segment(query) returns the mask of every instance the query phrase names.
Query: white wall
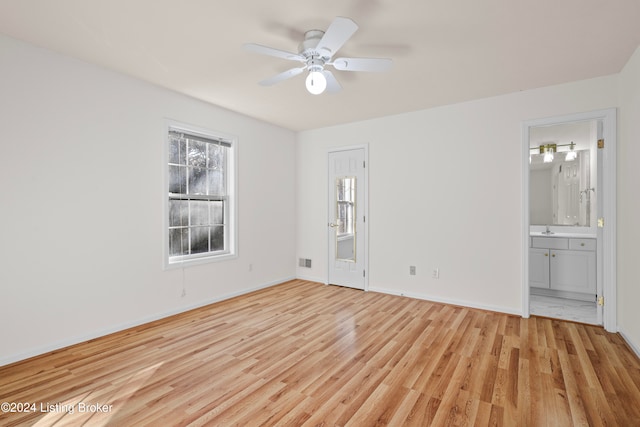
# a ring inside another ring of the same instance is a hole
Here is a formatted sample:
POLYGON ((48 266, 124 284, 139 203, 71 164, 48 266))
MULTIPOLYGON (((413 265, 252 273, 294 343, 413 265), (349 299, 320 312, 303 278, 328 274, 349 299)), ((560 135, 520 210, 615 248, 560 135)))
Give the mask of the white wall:
POLYGON ((619 92, 620 106, 618 117, 618 129, 617 184, 618 194, 617 219, 618 223, 617 246, 618 320, 620 331, 634 348, 640 356, 640 311, 637 307, 640 303, 640 275, 637 268, 639 250, 637 245, 640 241, 640 192, 638 188, 640 181, 640 171, 637 165, 640 158, 640 46, 620 74, 619 92))
POLYGON ((522 121, 614 107, 617 100, 617 75, 599 78, 394 116, 299 133, 297 141, 297 256, 314 259, 314 269, 297 268, 299 276, 326 282, 327 242, 327 189, 326 152, 331 147, 369 143, 369 167, 370 289, 521 314, 522 228, 522 121), (440 279, 432 279, 430 272, 434 268, 440 268, 440 279), (417 276, 409 276, 409 265, 417 266, 417 276))
POLYGON ((0 247, 0 324, 4 326, 0 343, 0 365, 215 300, 295 277, 294 133, 195 100, 128 77, 0 36, 0 159, 2 243, 0 247), (162 182, 165 117, 239 137, 239 257, 235 260, 164 271, 162 253, 164 190, 162 182), (181 298, 183 284, 188 294, 181 298))
POLYGON ((640 349, 640 319, 635 306, 640 300, 640 288, 633 265, 640 234, 635 215, 640 209, 635 183, 640 181, 633 160, 639 157, 640 126, 640 52, 636 52, 620 76, 611 76, 302 133, 298 135, 118 74, 0 36, 0 137, 2 201, 0 221, 4 228, 0 250, 0 324, 5 326, 0 344, 0 365, 92 337, 297 276, 326 281, 326 151, 331 147, 368 143, 370 148, 370 289, 440 300, 516 313, 521 313, 521 121, 617 106, 620 96, 618 175, 618 271, 619 325, 631 343, 640 349), (233 261, 162 271, 163 158, 163 120, 167 118, 239 136, 240 145, 239 184, 239 257, 233 261), (314 269, 294 268, 296 257, 312 258, 314 269), (440 267, 440 280, 430 279, 429 269, 440 267), (417 276, 408 276, 408 265, 417 265, 417 276), (179 297, 184 284, 188 296, 179 297))

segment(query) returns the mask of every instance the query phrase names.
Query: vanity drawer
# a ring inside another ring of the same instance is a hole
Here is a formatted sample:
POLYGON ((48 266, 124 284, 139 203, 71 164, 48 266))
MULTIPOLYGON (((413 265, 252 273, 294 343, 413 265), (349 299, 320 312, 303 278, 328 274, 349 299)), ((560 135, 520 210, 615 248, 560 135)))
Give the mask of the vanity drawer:
POLYGON ((569 239, 565 238, 545 237, 532 237, 532 247, 535 248, 560 249, 569 249, 569 239))
POLYGON ((573 238, 569 240, 569 249, 573 250, 596 251, 596 239, 577 239, 573 238))

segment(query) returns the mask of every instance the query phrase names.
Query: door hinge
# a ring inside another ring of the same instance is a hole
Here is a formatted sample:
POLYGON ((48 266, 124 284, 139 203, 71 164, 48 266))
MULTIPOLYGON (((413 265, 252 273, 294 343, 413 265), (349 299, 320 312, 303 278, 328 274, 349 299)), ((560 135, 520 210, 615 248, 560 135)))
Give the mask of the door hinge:
POLYGON ((366 161, 363 161, 363 168, 366 168, 366 161))
POLYGON ((605 297, 601 296, 597 299, 597 304, 600 306, 604 306, 604 298, 605 297))
POLYGON ((598 219, 597 224, 598 228, 604 228, 605 221, 603 217, 599 218, 598 219))
POLYGON ((366 216, 363 216, 363 222, 366 222, 366 216))
POLYGON ((603 139, 599 139, 597 143, 598 150, 599 149, 603 149, 605 146, 605 140, 603 139))
POLYGON ((364 269, 363 272, 363 277, 366 277, 366 273, 364 269))

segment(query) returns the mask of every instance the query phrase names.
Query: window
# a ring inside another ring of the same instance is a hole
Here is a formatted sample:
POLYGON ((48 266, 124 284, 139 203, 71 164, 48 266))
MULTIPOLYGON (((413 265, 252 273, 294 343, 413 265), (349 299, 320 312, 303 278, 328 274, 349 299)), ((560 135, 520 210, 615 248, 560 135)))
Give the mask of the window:
POLYGON ((234 209, 233 200, 234 176, 233 172, 234 144, 231 140, 213 135, 170 126, 168 132, 168 219, 167 260, 169 265, 185 261, 217 258, 233 254, 234 238, 234 209))
POLYGON ((337 194, 336 207, 337 209, 336 216, 338 224, 338 228, 337 233, 338 237, 345 235, 355 235, 355 204, 356 200, 355 196, 356 188, 356 176, 351 177, 345 177, 337 178, 336 182, 337 194))

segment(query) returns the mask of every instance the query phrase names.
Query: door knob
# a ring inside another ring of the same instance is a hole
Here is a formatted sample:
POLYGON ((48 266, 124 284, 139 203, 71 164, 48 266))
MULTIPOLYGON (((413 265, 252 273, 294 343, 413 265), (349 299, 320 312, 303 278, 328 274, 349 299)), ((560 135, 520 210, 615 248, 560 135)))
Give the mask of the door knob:
POLYGON ((340 226, 338 224, 330 223, 328 225, 333 228, 340 226))

